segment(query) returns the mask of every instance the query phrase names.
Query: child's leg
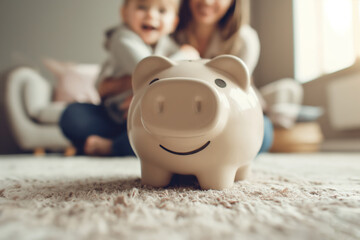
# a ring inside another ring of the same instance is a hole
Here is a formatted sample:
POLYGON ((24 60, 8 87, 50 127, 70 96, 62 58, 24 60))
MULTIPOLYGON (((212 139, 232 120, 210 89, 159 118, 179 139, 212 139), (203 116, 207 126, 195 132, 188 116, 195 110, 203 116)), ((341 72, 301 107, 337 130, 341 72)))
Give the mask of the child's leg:
POLYGON ((84 152, 86 155, 97 156, 109 156, 112 154, 112 150, 113 140, 111 139, 101 137, 97 135, 90 135, 86 140, 86 141, 84 145, 84 152))
POLYGON ((59 123, 62 130, 64 134, 73 144, 76 147, 79 154, 83 154, 84 146, 87 138, 92 135, 96 135, 100 136, 104 138, 113 139, 122 130, 121 126, 112 121, 108 116, 104 107, 102 106, 84 103, 73 103, 68 106, 63 113, 60 119, 59 123))
POLYGON ((87 155, 106 156, 133 156, 135 155, 130 145, 127 133, 127 127, 125 123, 121 125, 120 134, 113 139, 109 139, 105 138, 95 135, 89 136, 86 141, 84 148, 87 155))

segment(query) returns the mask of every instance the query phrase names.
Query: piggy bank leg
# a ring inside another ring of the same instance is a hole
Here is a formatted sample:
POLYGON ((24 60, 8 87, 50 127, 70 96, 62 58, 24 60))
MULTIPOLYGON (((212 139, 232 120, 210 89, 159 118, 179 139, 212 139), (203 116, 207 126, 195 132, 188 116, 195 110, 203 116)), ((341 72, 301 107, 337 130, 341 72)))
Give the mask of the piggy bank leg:
POLYGON ((144 185, 149 185, 155 187, 162 187, 166 186, 170 183, 172 175, 170 172, 158 167, 151 164, 142 162, 141 165, 141 183, 144 185))
POLYGON ((242 167, 238 168, 237 173, 236 171, 235 181, 240 181, 246 179, 249 175, 251 171, 251 166, 249 163, 248 165, 240 166, 242 167))
POLYGON ((232 187, 234 182, 236 172, 236 168, 235 171, 232 169, 215 169, 217 170, 209 171, 205 171, 198 174, 196 174, 196 176, 202 189, 206 189, 221 190, 232 187))

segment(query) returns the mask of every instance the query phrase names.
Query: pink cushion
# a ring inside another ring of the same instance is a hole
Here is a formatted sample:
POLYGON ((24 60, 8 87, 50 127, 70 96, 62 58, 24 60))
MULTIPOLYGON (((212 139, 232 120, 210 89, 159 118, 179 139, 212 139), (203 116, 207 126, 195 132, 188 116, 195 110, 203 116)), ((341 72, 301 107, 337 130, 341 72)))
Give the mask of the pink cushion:
POLYGON ((78 64, 66 62, 62 62, 52 59, 45 59, 44 64, 55 76, 57 81, 56 82, 53 101, 58 102, 63 102, 67 103, 76 102, 86 102, 96 104, 100 103, 100 98, 98 93, 95 87, 95 82, 100 70, 99 66, 95 64, 78 64))

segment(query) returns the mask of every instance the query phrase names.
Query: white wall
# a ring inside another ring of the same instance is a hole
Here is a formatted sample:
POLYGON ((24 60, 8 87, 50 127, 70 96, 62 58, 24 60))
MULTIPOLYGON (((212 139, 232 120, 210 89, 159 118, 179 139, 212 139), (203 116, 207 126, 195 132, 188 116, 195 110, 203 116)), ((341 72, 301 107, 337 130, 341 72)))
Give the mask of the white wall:
POLYGON ((25 63, 44 70, 40 61, 44 57, 51 57, 63 60, 71 60, 81 62, 100 63, 105 56, 102 46, 103 33, 104 29, 117 23, 118 19, 119 0, 23 0, 1 0, 0 3, 0 70, 4 70, 10 66, 25 63))
POLYGON ((256 85, 260 87, 282 78, 294 77, 294 53, 293 30, 292 7, 292 0, 251 0, 251 19, 253 27, 257 30, 260 38, 261 48, 260 60, 254 74, 256 85))

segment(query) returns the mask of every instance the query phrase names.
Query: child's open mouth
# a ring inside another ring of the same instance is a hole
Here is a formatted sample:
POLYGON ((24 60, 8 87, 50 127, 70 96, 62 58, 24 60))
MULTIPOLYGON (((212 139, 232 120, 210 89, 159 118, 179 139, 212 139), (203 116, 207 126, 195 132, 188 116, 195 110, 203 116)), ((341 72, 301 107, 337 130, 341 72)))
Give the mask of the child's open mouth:
POLYGON ((157 30, 157 28, 153 26, 144 24, 143 26, 142 24, 142 29, 148 31, 152 31, 157 30))

